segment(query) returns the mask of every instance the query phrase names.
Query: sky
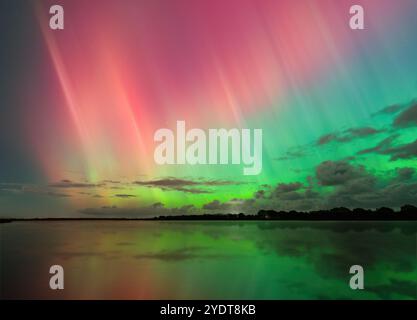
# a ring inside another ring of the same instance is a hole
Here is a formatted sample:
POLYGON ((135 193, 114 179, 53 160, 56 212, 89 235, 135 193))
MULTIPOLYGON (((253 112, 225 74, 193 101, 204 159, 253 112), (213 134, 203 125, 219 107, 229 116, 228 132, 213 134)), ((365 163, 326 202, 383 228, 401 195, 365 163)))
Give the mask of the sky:
POLYGON ((293 210, 316 210, 343 206, 371 208, 386 206, 397 208, 405 204, 417 204, 417 44, 415 32, 417 28, 417 2, 413 0, 302 1, 248 0, 99 1, 63 0, 65 30, 49 29, 49 8, 56 1, 7 0, 0 4, 0 217, 146 217, 158 215, 230 212, 256 213, 260 209, 293 210), (242 165, 157 165, 154 160, 154 132, 161 128, 174 128, 179 120, 185 120, 187 128, 258 128, 263 130, 262 173, 249 177, 242 174, 242 165), (349 8, 354 4, 362 5, 365 12, 365 30, 349 29, 349 8))

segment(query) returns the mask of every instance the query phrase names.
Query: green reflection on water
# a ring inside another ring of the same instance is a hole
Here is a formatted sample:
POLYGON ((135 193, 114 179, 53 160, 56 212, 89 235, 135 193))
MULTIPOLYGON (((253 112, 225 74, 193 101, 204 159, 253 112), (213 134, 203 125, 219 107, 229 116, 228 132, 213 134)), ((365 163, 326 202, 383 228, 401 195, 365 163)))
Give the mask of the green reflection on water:
POLYGON ((152 299, 417 299, 416 222, 230 222, 192 222, 104 221, 100 222, 22 222, 1 225, 1 298, 152 299), (65 270, 65 288, 62 292, 49 290, 49 266, 53 264, 61 264, 65 270), (349 268, 355 264, 362 265, 365 270, 365 290, 351 290, 348 284, 350 279, 349 268))

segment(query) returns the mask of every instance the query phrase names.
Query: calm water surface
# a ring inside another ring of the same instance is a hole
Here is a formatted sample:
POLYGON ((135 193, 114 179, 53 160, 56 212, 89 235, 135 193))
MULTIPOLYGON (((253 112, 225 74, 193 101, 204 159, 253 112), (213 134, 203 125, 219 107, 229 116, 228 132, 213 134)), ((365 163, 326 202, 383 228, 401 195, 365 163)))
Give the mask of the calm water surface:
POLYGON ((231 222, 195 222, 106 221, 92 222, 75 221, 71 222, 19 222, 0 225, 0 275, 1 298, 112 299, 417 299, 417 222, 231 222), (49 290, 49 267, 55 264, 63 265, 65 272, 65 290, 49 290), (365 270, 365 290, 351 290, 348 284, 350 279, 349 268, 355 264, 362 265, 365 270))

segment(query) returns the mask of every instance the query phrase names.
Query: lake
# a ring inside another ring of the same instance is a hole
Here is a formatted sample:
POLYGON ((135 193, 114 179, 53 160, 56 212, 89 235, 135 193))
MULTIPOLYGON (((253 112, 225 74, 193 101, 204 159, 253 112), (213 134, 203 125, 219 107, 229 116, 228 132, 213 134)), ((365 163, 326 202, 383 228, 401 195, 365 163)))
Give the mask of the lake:
POLYGON ((299 222, 277 221, 60 221, 44 222, 14 222, 0 225, 1 257, 1 298, 36 299, 255 299, 417 299, 417 221, 401 222, 299 222), (65 290, 50 290, 49 285, 49 267, 56 264, 64 268, 65 290), (361 265, 364 270, 364 290, 352 290, 349 285, 350 276, 349 271, 351 265, 361 265))

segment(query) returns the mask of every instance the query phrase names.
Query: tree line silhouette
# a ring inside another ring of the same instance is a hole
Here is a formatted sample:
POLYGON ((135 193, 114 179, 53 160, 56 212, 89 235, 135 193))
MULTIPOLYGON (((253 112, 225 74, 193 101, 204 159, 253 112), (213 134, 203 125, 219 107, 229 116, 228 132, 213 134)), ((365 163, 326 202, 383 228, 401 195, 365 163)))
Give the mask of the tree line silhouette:
POLYGON ((141 220, 223 220, 256 220, 254 221, 267 220, 298 221, 379 221, 398 221, 417 220, 417 207, 410 205, 403 205, 397 212, 391 208, 383 207, 374 210, 370 209, 356 208, 352 210, 345 207, 340 207, 327 210, 307 211, 309 212, 290 210, 292 211, 259 210, 257 214, 246 214, 242 213, 236 214, 229 213, 205 214, 160 216, 151 218, 133 218, 123 217, 103 218, 99 217, 77 218, 0 218, 0 223, 7 223, 15 221, 85 221, 108 220, 122 221, 141 220))
POLYGON ((340 207, 327 210, 307 211, 309 212, 297 211, 293 210, 289 211, 261 210, 256 214, 246 214, 242 213, 236 214, 220 214, 222 213, 214 214, 186 215, 162 216, 152 218, 152 220, 284 220, 288 221, 293 220, 316 221, 330 220, 334 221, 341 220, 362 221, 371 220, 386 220, 390 221, 401 220, 417 220, 417 207, 410 205, 403 205, 398 212, 389 207, 382 207, 374 210, 370 209, 356 208, 352 210, 345 207, 340 207))

